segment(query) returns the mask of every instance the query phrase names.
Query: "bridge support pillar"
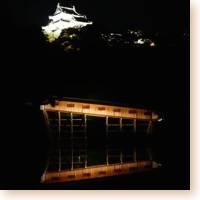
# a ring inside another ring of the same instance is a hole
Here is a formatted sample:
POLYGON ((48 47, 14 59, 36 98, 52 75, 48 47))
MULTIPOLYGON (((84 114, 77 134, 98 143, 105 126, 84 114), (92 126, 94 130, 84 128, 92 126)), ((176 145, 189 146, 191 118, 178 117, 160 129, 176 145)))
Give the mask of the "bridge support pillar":
POLYGON ((122 131, 122 118, 120 118, 120 131, 122 131))
POLYGON ((87 116, 85 113, 84 118, 84 126, 85 140, 85 168, 87 168, 87 116))
POLYGON ((108 122, 108 116, 106 116, 106 134, 108 137, 108 125, 109 127, 108 122))
POLYGON ((152 151, 150 148, 147 148, 147 151, 149 160, 151 160, 152 162, 153 158, 152 151))
POLYGON ((61 169, 61 163, 62 165, 61 161, 62 163, 61 158, 62 160, 61 155, 62 157, 61 152, 61 148, 59 146, 59 153, 58 151, 59 155, 59 169, 58 170, 60 173, 61 169))
POLYGON ((58 128, 59 140, 60 142, 61 130, 61 114, 62 113, 58 112, 58 128))
POLYGON ((122 165, 123 161, 123 154, 121 150, 120 155, 120 162, 122 165))
POLYGON ((106 147, 106 164, 109 165, 109 161, 108 152, 108 147, 106 147))
MULTIPOLYGON (((85 134, 87 133, 87 115, 86 114, 84 115, 84 132, 85 132, 85 134)), ((85 135, 86 136, 86 135, 85 135)))
POLYGON ((73 154, 74 154, 73 151, 73 113, 71 113, 70 115, 71 119, 70 117, 71 125, 71 129, 70 127, 71 135, 71 170, 73 170, 73 161, 74 163, 73 154))
POLYGON ((152 132, 152 120, 150 120, 148 124, 147 130, 147 134, 151 134, 152 132))
POLYGON ((45 124, 48 130, 50 129, 49 126, 50 128, 50 124, 48 114, 46 110, 42 110, 45 121, 45 124))
MULTIPOLYGON (((61 138, 61 114, 62 113, 58 112, 58 140, 60 144, 61 138)), ((59 145, 59 151, 58 149, 59 153, 58 151, 59 157, 58 156, 59 160, 58 162, 59 162, 58 170, 60 173, 61 169, 61 163, 62 165, 61 161, 62 162, 61 158, 62 160, 61 155, 62 157, 61 152, 61 148, 59 145)))
POLYGON ((133 161, 136 162, 137 162, 136 147, 134 147, 133 152, 133 161))
POLYGON ((134 119, 133 123, 133 127, 135 134, 136 132, 136 119, 134 119))

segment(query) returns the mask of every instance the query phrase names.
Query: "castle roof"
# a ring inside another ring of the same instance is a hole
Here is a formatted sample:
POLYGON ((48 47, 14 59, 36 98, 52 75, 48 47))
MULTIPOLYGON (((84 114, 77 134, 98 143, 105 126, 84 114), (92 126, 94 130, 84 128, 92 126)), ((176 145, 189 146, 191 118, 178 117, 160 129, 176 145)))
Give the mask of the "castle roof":
POLYGON ((77 16, 83 16, 81 15, 76 11, 75 6, 74 5, 71 9, 71 7, 66 7, 60 6, 60 5, 58 2, 56 10, 54 14, 55 15, 59 14, 63 12, 69 14, 77 16))

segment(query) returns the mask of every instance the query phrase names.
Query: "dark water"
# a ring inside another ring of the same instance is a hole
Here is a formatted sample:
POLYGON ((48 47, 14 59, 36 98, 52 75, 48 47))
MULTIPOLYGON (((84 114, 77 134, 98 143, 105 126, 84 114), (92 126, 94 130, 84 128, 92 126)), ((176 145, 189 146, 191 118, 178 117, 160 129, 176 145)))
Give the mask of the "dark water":
MULTIPOLYGON (((133 131, 125 132, 126 131, 104 132, 103 127, 99 128, 98 126, 93 125, 93 129, 89 126, 87 132, 76 132, 70 133, 70 131, 66 132, 61 132, 60 137, 58 132, 51 132, 52 145, 50 149, 48 159, 46 171, 50 171, 69 170, 79 168, 83 168, 96 165, 114 164, 123 163, 127 163, 146 160, 153 160, 159 162, 159 155, 157 158, 156 152, 152 152, 154 148, 151 143, 144 140, 149 140, 151 136, 147 136, 147 133, 134 133, 133 131)), ((105 125, 103 123, 104 129, 105 129, 105 125)))
MULTIPOLYGON (((47 171, 69 170, 79 168, 83 168, 96 165, 105 164, 127 163, 148 160, 152 160, 162 165, 161 167, 156 169, 129 175, 116 177, 90 180, 68 183, 42 185, 41 187, 45 189, 54 189, 52 188, 61 189, 165 189, 171 178, 176 180, 177 175, 174 174, 176 167, 176 162, 173 163, 172 145, 170 145, 161 139, 163 137, 163 133, 154 131, 154 135, 149 136, 144 132, 123 131, 107 132, 105 130, 105 122, 104 118, 95 118, 88 123, 88 128, 86 133, 68 133, 63 131, 59 137, 58 132, 52 132, 51 135, 53 139, 51 152, 48 158, 47 171)), ((175 181, 170 187, 178 189, 175 181)), ((163 129, 157 126, 157 131, 161 131, 163 129)))

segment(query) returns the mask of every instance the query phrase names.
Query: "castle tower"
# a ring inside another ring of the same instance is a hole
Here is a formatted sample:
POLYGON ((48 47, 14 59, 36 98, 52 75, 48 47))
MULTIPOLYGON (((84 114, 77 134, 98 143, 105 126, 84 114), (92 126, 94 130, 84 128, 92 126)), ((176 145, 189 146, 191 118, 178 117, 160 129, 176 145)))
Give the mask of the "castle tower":
POLYGON ((75 8, 75 6, 71 7, 66 7, 60 6, 59 2, 57 5, 57 7, 53 15, 51 16, 49 16, 49 23, 45 26, 42 27, 43 33, 54 39, 58 38, 60 35, 62 31, 62 30, 70 28, 80 28, 92 24, 92 22, 87 20, 87 17, 78 13, 75 8))

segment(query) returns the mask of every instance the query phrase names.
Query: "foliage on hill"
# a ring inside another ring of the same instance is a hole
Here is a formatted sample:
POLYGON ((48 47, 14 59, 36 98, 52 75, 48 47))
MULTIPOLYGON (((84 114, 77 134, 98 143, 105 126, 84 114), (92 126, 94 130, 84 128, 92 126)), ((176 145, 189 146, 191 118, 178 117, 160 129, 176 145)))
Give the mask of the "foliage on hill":
POLYGON ((132 30, 130 29, 126 31, 119 33, 112 33, 106 32, 102 33, 94 26, 85 26, 87 27, 79 28, 71 28, 63 30, 58 38, 52 41, 50 41, 52 44, 62 48, 65 52, 70 53, 79 52, 85 50, 92 50, 102 48, 117 48, 148 47, 153 47, 156 45, 154 41, 152 39, 148 39, 148 38, 142 31, 138 30, 132 30))

